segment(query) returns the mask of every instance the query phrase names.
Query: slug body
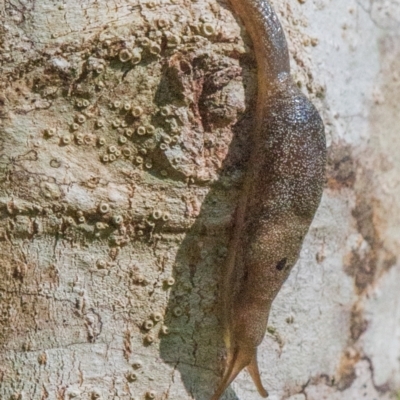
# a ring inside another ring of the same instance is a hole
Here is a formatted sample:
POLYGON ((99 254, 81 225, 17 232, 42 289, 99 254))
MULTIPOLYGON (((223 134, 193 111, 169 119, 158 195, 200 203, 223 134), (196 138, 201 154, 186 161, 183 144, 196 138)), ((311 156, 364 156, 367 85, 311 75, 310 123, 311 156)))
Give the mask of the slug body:
POLYGON ((295 84, 290 75, 289 54, 283 30, 273 9, 267 0, 230 0, 234 9, 242 19, 254 45, 258 69, 258 90, 256 124, 253 141, 254 145, 241 199, 236 214, 235 224, 229 250, 222 294, 223 318, 228 355, 225 371, 220 384, 212 398, 217 400, 242 369, 247 368, 261 396, 269 396, 262 384, 257 364, 257 348, 265 335, 271 304, 298 259, 302 243, 320 202, 325 178, 326 146, 323 123, 316 109, 295 84))

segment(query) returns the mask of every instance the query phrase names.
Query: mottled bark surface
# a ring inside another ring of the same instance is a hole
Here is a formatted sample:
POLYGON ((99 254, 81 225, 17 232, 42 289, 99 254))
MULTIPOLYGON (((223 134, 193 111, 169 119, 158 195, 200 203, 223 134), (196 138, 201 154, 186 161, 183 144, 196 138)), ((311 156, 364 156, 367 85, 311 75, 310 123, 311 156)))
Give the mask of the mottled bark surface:
MULTIPOLYGON (((250 137, 256 89, 256 66, 249 39, 227 3, 212 1, 40 1, 6 0, 0 3, 0 400, 73 399, 208 399, 220 375, 224 355, 217 309, 219 287, 233 216, 251 146, 250 137)), ((262 376, 273 400, 395 399, 400 386, 399 296, 400 154, 400 5, 399 1, 288 0, 275 3, 289 40, 294 78, 320 111, 326 125, 329 153, 326 188, 320 209, 306 239, 300 260, 273 305, 268 333, 259 350, 262 376)), ((247 374, 242 374, 223 399, 254 399, 259 398, 247 374)))

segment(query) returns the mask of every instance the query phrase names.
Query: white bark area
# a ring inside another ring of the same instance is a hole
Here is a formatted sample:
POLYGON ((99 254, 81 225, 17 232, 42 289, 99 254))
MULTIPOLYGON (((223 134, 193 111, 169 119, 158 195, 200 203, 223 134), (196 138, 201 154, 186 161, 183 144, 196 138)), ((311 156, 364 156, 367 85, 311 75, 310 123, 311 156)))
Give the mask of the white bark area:
MULTIPOLYGON (((108 399, 207 400, 220 377, 224 354, 217 309, 219 275, 226 255, 232 219, 250 149, 249 141, 256 90, 256 67, 249 39, 226 3, 202 0, 114 0, 2 0, 0 10, 0 400, 27 400, 108 399)), ((262 377, 272 400, 321 400, 398 399, 400 395, 400 297, 398 293, 400 228, 400 2, 396 0, 275 0, 275 5, 288 37, 294 77, 320 111, 325 122, 329 154, 326 190, 299 260, 274 303, 267 334, 258 352, 262 377)), ((254 400, 259 398, 247 373, 240 375, 222 399, 254 400)))

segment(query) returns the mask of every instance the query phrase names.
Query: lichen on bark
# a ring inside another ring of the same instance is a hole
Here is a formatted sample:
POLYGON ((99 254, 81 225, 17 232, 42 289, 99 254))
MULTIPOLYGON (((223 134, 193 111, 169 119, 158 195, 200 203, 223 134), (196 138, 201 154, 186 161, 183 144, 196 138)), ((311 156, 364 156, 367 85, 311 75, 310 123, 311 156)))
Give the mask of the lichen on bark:
POLYGON ((167 3, 149 1, 138 3, 122 2, 113 9, 106 3, 28 4, 7 2, 3 11, 1 94, 1 240, 2 266, 0 270, 1 317, 0 332, 1 398, 121 398, 168 398, 170 381, 162 377, 179 369, 184 380, 189 376, 177 364, 208 372, 204 379, 214 379, 219 347, 218 322, 214 308, 218 269, 226 254, 227 229, 240 183, 246 157, 248 120, 242 123, 241 138, 232 142, 233 127, 242 117, 254 94, 254 61, 240 38, 232 15, 215 2, 189 5, 178 1, 167 3), (43 26, 40 32, 31 31, 33 26, 43 26))

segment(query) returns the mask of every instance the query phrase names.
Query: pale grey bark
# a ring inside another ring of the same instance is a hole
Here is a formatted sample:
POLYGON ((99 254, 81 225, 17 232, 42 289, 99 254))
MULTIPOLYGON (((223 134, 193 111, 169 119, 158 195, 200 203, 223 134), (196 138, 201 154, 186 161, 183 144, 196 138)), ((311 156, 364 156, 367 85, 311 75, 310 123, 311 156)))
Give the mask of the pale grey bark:
MULTIPOLYGON (((220 375, 224 355, 217 310, 218 284, 226 252, 233 214, 249 152, 252 114, 256 91, 256 66, 249 39, 226 3, 211 1, 94 1, 6 0, 0 4, 0 253, 0 399, 145 399, 208 399, 220 375)), ((295 79, 320 110, 325 122, 329 149, 328 179, 321 206, 304 244, 300 260, 273 305, 267 336, 260 347, 260 370, 271 399, 395 399, 400 386, 399 296, 400 190, 400 112, 400 1, 287 0, 274 2, 288 37, 295 79)), ((247 373, 242 373, 223 399, 259 399, 247 373)))

